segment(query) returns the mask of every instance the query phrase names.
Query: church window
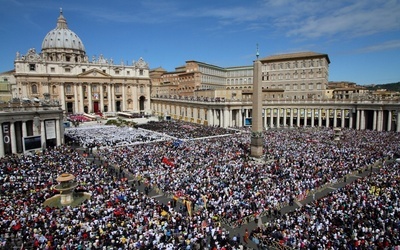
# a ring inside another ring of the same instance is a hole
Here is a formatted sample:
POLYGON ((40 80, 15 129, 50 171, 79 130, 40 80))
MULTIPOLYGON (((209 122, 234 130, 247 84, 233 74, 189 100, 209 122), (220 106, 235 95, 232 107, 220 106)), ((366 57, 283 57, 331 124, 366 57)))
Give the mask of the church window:
POLYGON ((38 89, 36 84, 33 84, 31 87, 32 94, 37 94, 38 93, 38 89))
POLYGON ((31 71, 35 71, 36 69, 36 65, 34 64, 29 64, 29 70, 31 71))

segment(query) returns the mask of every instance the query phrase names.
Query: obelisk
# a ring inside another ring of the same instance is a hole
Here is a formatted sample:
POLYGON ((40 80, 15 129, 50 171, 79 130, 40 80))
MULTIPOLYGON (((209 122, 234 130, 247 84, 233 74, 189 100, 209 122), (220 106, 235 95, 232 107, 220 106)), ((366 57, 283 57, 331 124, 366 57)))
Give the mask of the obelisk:
POLYGON ((263 156, 263 142, 264 144, 263 136, 262 113, 262 63, 258 59, 258 55, 256 59, 258 60, 254 61, 253 74, 253 92, 252 99, 253 97, 252 104, 252 122, 251 145, 251 156, 258 158, 263 156))

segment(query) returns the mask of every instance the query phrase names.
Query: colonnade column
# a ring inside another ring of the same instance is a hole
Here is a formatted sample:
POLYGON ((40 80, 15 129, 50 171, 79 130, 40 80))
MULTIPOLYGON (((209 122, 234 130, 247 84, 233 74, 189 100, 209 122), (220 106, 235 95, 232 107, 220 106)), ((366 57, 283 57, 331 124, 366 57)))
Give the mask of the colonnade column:
POLYGON ((276 127, 279 128, 280 126, 280 108, 277 108, 277 114, 276 123, 276 127))
POLYGON ((311 110, 311 127, 314 127, 315 125, 315 120, 314 122, 315 118, 315 111, 313 107, 311 110))
POLYGON ((287 116, 287 109, 285 108, 283 108, 283 126, 286 127, 287 127, 287 122, 286 124, 287 116))
POLYGON ((322 110, 323 109, 319 108, 318 115, 318 126, 321 127, 322 127, 322 110))
POLYGON ((209 126, 213 126, 214 125, 214 121, 212 113, 212 109, 207 109, 207 122, 209 126))
POLYGON ((365 115, 364 110, 361 110, 360 121, 360 130, 364 130, 365 128, 365 115))
POLYGON ((237 119, 237 126, 239 127, 243 127, 243 121, 242 123, 243 119, 242 114, 242 109, 238 109, 237 112, 238 112, 237 119))
POLYGON ((345 126, 345 111, 343 108, 341 111, 341 128, 344 128, 345 126))
POLYGON ((378 113, 378 131, 383 131, 383 110, 379 110, 378 113))
POLYGON ((4 156, 5 152, 4 151, 4 142, 3 127, 1 122, 0 125, 0 141, 1 139, 0 144, 0 157, 4 156))
POLYGON ((396 132, 400 132, 400 118, 399 111, 395 111, 397 112, 397 125, 396 132))
POLYGON ((17 153, 16 140, 15 130, 15 126, 14 122, 10 122, 10 129, 11 145, 12 153, 17 153))
POLYGON ((27 136, 26 121, 22 121, 22 136, 23 138, 27 136))
POLYGON ((377 127, 377 112, 375 109, 373 112, 373 130, 378 130, 377 127))
POLYGON ((390 110, 388 111, 387 126, 387 131, 391 131, 392 121, 392 111, 390 110))
POLYGON ((274 118, 274 108, 271 108, 270 117, 271 115, 270 120, 270 128, 271 128, 275 127, 273 126, 274 118))
POLYGON ((297 108, 297 126, 300 127, 300 123, 301 113, 299 108, 297 108))
POLYGON ((293 127, 293 110, 295 109, 291 108, 290 111, 290 127, 293 127))
POLYGON ((112 108, 113 113, 114 112, 118 111, 116 110, 115 101, 115 84, 113 84, 109 87, 112 89, 110 89, 111 91, 109 99, 111 108, 112 108))
POLYGON ((305 128, 308 124, 308 120, 307 122, 308 118, 308 110, 306 107, 304 110, 304 126, 305 128))
POLYGON ((336 128, 337 126, 337 109, 332 110, 334 111, 333 120, 333 127, 336 128))
POLYGON ((361 116, 360 112, 361 114, 360 110, 357 110, 356 115, 357 113, 356 118, 356 130, 360 130, 360 114, 361 116))
POLYGON ((327 109, 326 112, 326 127, 329 127, 330 125, 330 109, 327 109))
POLYGON ((354 116, 353 109, 349 111, 349 128, 353 128, 354 116))

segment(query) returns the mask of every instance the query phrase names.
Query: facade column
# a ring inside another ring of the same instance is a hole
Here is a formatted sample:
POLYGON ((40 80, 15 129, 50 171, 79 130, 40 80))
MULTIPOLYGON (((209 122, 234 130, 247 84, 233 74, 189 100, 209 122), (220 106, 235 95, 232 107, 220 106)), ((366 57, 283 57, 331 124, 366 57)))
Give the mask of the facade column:
POLYGON ((343 109, 341 109, 341 128, 344 128, 345 126, 345 110, 343 109))
POLYGON ((295 109, 291 108, 290 109, 290 123, 289 121, 290 127, 293 127, 293 110, 295 109))
POLYGON ((81 82, 79 85, 79 98, 80 102, 79 107, 79 112, 82 113, 84 112, 84 100, 83 85, 81 82))
POLYGON ((79 113, 79 103, 78 88, 78 84, 80 83, 74 83, 74 108, 73 112, 75 113, 79 113))
POLYGON ((356 115, 357 113, 356 120, 356 130, 360 130, 360 118, 361 114, 360 110, 357 110, 356 115))
POLYGON ((237 127, 243 127, 242 121, 243 119, 242 115, 242 111, 241 109, 237 109, 237 120, 236 118, 237 127))
POLYGON ((107 97, 108 103, 107 108, 108 112, 114 112, 112 108, 111 95, 111 84, 110 82, 107 86, 107 97))
POLYGON ((314 108, 311 108, 311 127, 314 127, 315 125, 315 120, 314 122, 315 118, 315 112, 314 108))
POLYGON ((22 121, 22 136, 23 138, 27 136, 26 121, 22 121))
POLYGON ((88 113, 92 113, 93 111, 92 104, 93 106, 92 99, 92 83, 88 83, 87 85, 88 99, 88 113))
POLYGON ((104 110, 104 98, 103 87, 103 83, 99 83, 100 93, 100 99, 99 97, 100 103, 100 109, 99 107, 100 112, 102 112, 103 114, 104 110))
POLYGON ((60 90, 60 95, 59 93, 60 101, 61 109, 64 110, 66 110, 65 95, 64 87, 64 83, 62 81, 60 84, 59 82, 60 90))
POLYGON ((319 108, 318 113, 318 126, 321 127, 322 127, 322 110, 323 109, 319 108))
POLYGON ((11 144, 12 154, 17 153, 16 139, 15 126, 14 122, 10 122, 10 132, 11 144))
POLYGON ((126 101, 125 90, 126 86, 123 82, 121 85, 122 89, 122 97, 121 104, 122 102, 121 108, 122 110, 120 111, 126 111, 126 107, 125 106, 126 101))
POLYGON ((117 112, 116 108, 115 97, 115 84, 113 84, 109 87, 111 87, 110 99, 111 103, 110 102, 112 109, 113 112, 117 112))
POLYGON ((336 128, 337 126, 337 109, 332 110, 334 111, 333 120, 333 127, 336 128))
POLYGON ((56 131, 57 135, 55 136, 57 136, 56 141, 56 145, 59 146, 62 144, 61 139, 62 141, 61 135, 61 131, 60 120, 58 119, 56 119, 56 131))
POLYGON ((390 109, 388 112, 387 129, 387 131, 391 131, 392 121, 392 112, 390 109))
POLYGON ((3 157, 5 153, 4 150, 4 142, 3 127, 1 122, 0 124, 0 157, 3 157))
POLYGON ((263 109, 264 117, 264 121, 263 128, 266 129, 267 129, 267 125, 268 115, 267 111, 269 111, 267 109, 263 109))

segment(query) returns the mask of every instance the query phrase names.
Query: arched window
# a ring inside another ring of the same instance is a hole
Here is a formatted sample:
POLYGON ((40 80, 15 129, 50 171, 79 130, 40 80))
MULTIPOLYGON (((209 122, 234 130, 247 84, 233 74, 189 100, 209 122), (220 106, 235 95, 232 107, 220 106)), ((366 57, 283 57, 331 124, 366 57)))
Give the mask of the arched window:
POLYGON ((34 84, 31 86, 31 90, 32 94, 38 94, 38 89, 36 84, 34 84))

